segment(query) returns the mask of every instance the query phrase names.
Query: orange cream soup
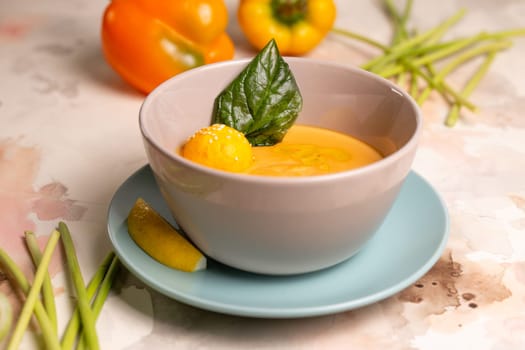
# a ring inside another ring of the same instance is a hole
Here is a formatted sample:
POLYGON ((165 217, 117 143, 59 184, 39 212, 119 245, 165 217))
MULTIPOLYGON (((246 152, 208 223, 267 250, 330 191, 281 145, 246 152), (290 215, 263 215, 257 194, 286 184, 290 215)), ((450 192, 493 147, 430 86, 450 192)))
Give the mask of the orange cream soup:
POLYGON ((351 136, 331 130, 316 127, 301 125, 294 125, 287 133, 281 143, 272 146, 262 147, 253 147, 254 163, 246 172, 251 174, 271 176, 311 176, 348 170, 370 164, 383 158, 379 152, 367 144, 351 136))

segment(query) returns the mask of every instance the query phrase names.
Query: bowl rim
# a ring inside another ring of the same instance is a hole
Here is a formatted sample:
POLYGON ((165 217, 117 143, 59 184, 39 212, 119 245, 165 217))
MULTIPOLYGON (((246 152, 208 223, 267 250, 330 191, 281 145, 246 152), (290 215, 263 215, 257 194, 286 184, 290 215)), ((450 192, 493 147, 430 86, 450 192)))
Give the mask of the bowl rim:
POLYGON ((196 171, 225 180, 273 185, 303 185, 307 184, 329 182, 343 178, 363 176, 376 170, 387 166, 397 161, 418 144, 423 124, 422 111, 414 99, 406 91, 389 80, 358 67, 342 63, 312 58, 284 56, 286 63, 295 62, 306 62, 316 65, 321 65, 339 69, 348 70, 354 73, 376 81, 388 87, 395 93, 403 97, 414 111, 416 126, 407 143, 386 157, 367 165, 352 169, 325 174, 304 176, 270 176, 230 172, 205 166, 185 158, 177 153, 168 150, 155 140, 148 130, 145 114, 159 94, 179 80, 186 79, 192 75, 197 75, 210 70, 220 69, 226 66, 243 66, 248 64, 253 58, 242 58, 208 64, 187 70, 172 77, 161 83, 147 95, 140 106, 138 119, 140 131, 144 140, 166 157, 196 171))

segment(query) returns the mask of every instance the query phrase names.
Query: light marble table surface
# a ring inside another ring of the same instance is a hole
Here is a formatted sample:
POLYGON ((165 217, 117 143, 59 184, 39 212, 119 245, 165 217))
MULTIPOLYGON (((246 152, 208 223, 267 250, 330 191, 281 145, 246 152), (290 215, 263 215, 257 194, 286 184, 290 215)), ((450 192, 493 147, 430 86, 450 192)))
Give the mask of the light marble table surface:
MULTIPOLYGON (((450 215, 450 236, 445 250, 438 262, 418 283, 384 300, 359 309, 321 317, 281 320, 245 318, 214 313, 182 304, 150 289, 127 271, 122 270, 97 323, 102 349, 398 349, 525 349, 525 64, 525 38, 516 38, 512 48, 498 55, 491 69, 471 98, 479 107, 478 113, 465 114, 453 129, 443 125, 447 108, 436 95, 423 106, 424 129, 413 169, 429 181, 444 199, 450 215)), ((29 270, 29 262, 21 240, 24 230, 34 230, 43 241, 60 220, 67 222, 77 245, 82 272, 91 277, 102 258, 112 249, 106 231, 106 215, 111 198, 120 184, 146 161, 137 121, 138 111, 144 97, 122 82, 105 62, 100 49, 100 20, 107 1, 70 0, 18 1, 0 0, 0 246, 29 270)), ((521 0, 492 1, 488 0, 416 0, 411 25, 424 31, 464 7, 469 13, 448 33, 450 37, 475 34, 483 30, 501 30, 525 26, 525 2, 521 0)), ((391 28, 377 1, 340 1, 336 25, 388 42, 391 28)), ((332 33, 308 57, 337 61, 350 65, 360 65, 375 52, 332 33)), ((70 297, 64 292, 62 264, 56 262, 52 267, 59 311, 59 326, 64 327, 70 297)), ((228 29, 236 44, 236 58, 254 55, 239 30, 233 14, 228 29)), ((22 349, 32 349, 36 345, 29 333, 24 339, 22 349)), ((0 291, 12 293, 8 282, 1 278, 0 291)), ((450 84, 460 84, 463 73, 457 72, 450 84)), ((233 13, 237 4, 233 1, 227 4, 233 13)))

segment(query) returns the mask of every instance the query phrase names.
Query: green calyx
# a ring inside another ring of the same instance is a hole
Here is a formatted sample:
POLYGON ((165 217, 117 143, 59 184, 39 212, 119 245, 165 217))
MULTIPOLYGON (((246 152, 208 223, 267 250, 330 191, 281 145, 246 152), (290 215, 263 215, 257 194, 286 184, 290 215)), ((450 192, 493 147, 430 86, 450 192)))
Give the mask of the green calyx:
POLYGON ((272 0, 271 5, 274 17, 280 22, 286 25, 290 26, 302 20, 306 17, 308 4, 308 0, 272 0))

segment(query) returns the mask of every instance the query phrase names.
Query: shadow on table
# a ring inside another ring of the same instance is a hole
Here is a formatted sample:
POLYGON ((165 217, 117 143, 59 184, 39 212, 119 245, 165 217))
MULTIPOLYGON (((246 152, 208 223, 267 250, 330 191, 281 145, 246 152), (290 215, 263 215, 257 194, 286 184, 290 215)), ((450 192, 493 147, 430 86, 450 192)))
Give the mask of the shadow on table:
POLYGON ((103 55, 102 49, 99 41, 92 41, 94 42, 89 42, 82 46, 72 62, 75 70, 79 72, 80 76, 84 78, 83 80, 90 81, 101 88, 130 95, 135 95, 141 97, 145 97, 145 95, 136 90, 124 81, 111 67, 106 61, 103 55))
POLYGON ((398 315, 397 308, 401 305, 395 296, 380 302, 355 310, 330 315, 302 318, 276 319, 253 318, 228 315, 200 309, 184 304, 161 294, 145 285, 124 268, 115 287, 117 294, 127 288, 135 288, 146 291, 151 301, 153 315, 149 315, 130 299, 123 298, 135 312, 144 313, 144 317, 153 317, 153 328, 149 334, 137 340, 134 346, 146 346, 154 344, 158 349, 176 345, 176 348, 250 349, 273 348, 322 348, 329 346, 366 346, 366 342, 371 341, 370 346, 380 339, 362 340, 371 335, 366 333, 374 328, 385 326, 389 327, 393 324, 383 319, 393 314, 398 315))

